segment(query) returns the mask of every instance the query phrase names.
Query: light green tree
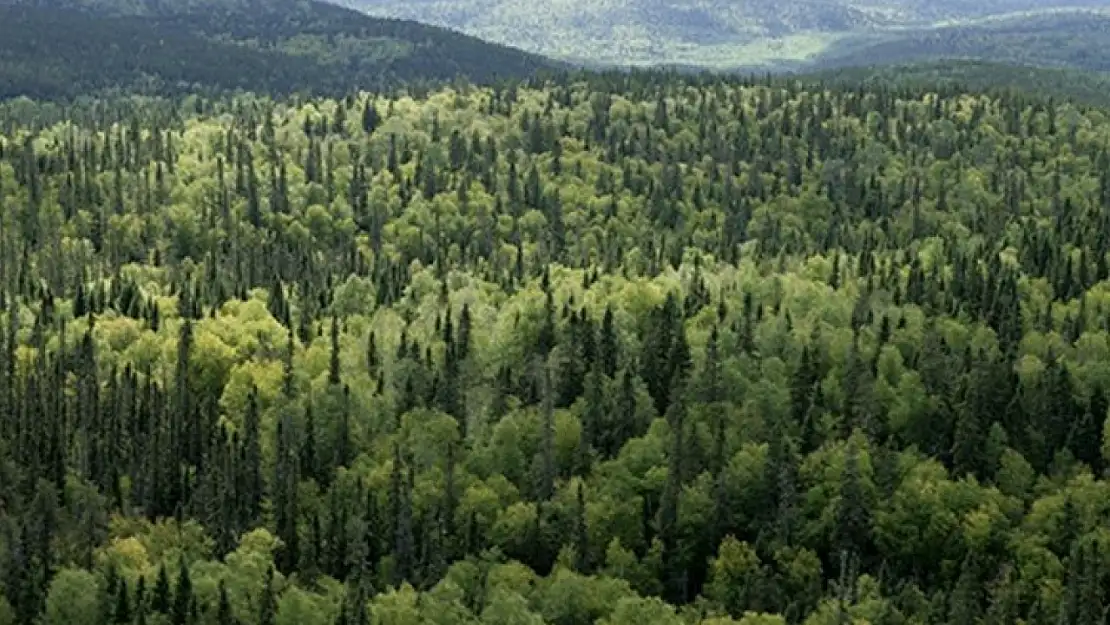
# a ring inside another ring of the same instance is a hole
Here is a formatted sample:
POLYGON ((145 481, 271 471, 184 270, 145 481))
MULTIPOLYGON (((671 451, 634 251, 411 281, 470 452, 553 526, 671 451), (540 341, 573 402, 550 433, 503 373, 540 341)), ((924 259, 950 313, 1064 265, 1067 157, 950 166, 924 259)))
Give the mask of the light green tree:
POLYGON ((43 625, 98 625, 99 611, 98 583, 95 575, 87 571, 69 568, 60 570, 51 582, 47 594, 43 625))

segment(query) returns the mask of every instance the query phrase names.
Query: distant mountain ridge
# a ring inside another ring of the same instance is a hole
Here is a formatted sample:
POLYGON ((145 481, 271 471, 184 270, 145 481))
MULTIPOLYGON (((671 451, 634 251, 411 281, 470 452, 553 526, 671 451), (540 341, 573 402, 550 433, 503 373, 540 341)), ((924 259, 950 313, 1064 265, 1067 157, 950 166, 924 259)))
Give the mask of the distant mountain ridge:
POLYGON ((1104 11, 1068 11, 1046 12, 984 20, 968 24, 909 30, 893 33, 880 33, 834 44, 820 56, 808 62, 810 68, 820 68, 929 62, 941 59, 981 60, 1018 65, 1078 69, 1100 72, 1110 72, 1110 10, 1104 11))
POLYGON ((696 65, 718 68, 799 64, 820 59, 828 50, 852 43, 866 44, 876 35, 895 37, 904 31, 966 25, 974 21, 995 16, 1059 9, 1110 9, 1110 0, 743 0, 550 0, 539 3, 529 0, 332 0, 373 15, 412 19, 453 28, 488 40, 559 58, 590 63, 641 65, 667 64, 696 65))
POLYGON ((778 79, 841 88, 880 85, 918 89, 968 91, 979 93, 1001 91, 1025 94, 1037 99, 1051 99, 1071 102, 1082 105, 1110 108, 1110 75, 1078 70, 1028 67, 978 61, 948 60, 944 61, 864 67, 844 67, 782 77, 778 79))
POLYGON ((0 97, 23 95, 48 98, 77 95, 104 89, 141 87, 158 91, 186 91, 201 88, 286 93, 298 91, 335 94, 358 88, 384 88, 404 82, 441 81, 462 77, 481 82, 498 79, 526 77, 555 64, 540 56, 490 43, 446 29, 403 20, 376 18, 331 4, 307 0, 0 0, 0 97))

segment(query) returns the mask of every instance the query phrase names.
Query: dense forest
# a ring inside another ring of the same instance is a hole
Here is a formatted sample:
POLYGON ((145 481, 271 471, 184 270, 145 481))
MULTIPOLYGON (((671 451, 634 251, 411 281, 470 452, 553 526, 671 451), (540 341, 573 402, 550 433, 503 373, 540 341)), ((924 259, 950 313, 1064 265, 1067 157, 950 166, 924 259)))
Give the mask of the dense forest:
POLYGON ((1040 98, 1079 103, 1087 106, 1110 107, 1110 74, 1078 70, 1017 65, 1006 63, 949 59, 937 61, 902 64, 842 67, 783 76, 780 80, 801 82, 816 87, 833 87, 844 89, 875 86, 888 88, 938 91, 942 93, 974 92, 998 95, 1013 94, 1037 94, 1040 98))
POLYGON ((55 107, 13 100, 0 111, 0 625, 349 625, 675 625, 1104 623, 1110 599, 1110 483, 1103 478, 1110 450, 1103 436, 1110 396, 1110 113, 1021 97, 883 87, 831 88, 649 73, 571 75, 492 88, 459 84, 427 94, 360 93, 337 99, 116 98, 55 107))
POLYGON ((157 0, 0 0, 0 97, 26 96, 45 99, 71 99, 111 91, 140 92, 163 96, 243 90, 273 94, 309 93, 341 96, 356 88, 380 90, 402 84, 449 81, 461 77, 485 84, 500 79, 521 79, 557 64, 546 59, 439 28, 408 21, 380 19, 315 0, 191 0, 172 2, 157 0))
POLYGON ((944 59, 969 59, 1018 65, 1064 68, 1103 73, 1110 71, 1110 56, 1106 52, 1110 37, 1110 13, 1103 7, 1092 11, 1068 11, 1022 14, 936 28, 874 33, 856 37, 848 37, 836 42, 803 66, 818 67, 868 66, 877 63, 919 63, 944 59))

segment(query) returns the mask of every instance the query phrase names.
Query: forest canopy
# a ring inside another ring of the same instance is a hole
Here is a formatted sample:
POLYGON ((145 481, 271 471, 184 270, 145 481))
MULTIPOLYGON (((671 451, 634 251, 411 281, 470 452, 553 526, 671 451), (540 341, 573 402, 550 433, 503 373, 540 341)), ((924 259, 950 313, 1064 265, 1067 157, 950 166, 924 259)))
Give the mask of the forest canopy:
POLYGON ((315 0, 195 0, 168 2, 153 0, 0 0, 0 96, 61 100, 123 92, 168 95, 245 91, 281 95, 300 93, 340 96, 354 89, 384 89, 402 84, 443 83, 460 77, 486 84, 499 79, 522 79, 558 64, 538 56, 475 39, 455 32, 410 21, 381 19, 315 0))
POLYGON ((667 625, 1103 623, 1110 559, 1107 419, 1110 387, 1110 116, 1103 110, 1018 97, 882 87, 843 89, 647 73, 614 73, 481 87, 463 83, 429 93, 356 93, 340 99, 205 98, 92 100, 62 109, 23 100, 0 107, 0 624, 535 624, 667 625))

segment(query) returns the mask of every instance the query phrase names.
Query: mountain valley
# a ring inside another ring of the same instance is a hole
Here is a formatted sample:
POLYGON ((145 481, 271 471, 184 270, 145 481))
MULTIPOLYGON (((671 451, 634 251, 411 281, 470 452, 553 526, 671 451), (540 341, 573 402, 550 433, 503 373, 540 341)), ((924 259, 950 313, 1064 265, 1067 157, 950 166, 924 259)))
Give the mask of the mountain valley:
MULTIPOLYGON (((1028 19, 1043 28, 1045 16, 1079 10, 1105 24, 1109 4, 1104 0, 1008 0, 928 2, 921 0, 751 0, 739 3, 728 0, 562 0, 540 3, 522 0, 336 0, 374 15, 406 18, 453 28, 486 39, 558 58, 587 64, 646 65, 669 64, 710 67, 717 69, 794 69, 844 61, 844 49, 872 46, 877 38, 898 49, 899 58, 928 56, 920 49, 920 39, 941 28, 938 36, 967 38, 977 31, 962 31, 982 20, 1003 18, 1011 24, 1028 19)), ((992 50, 974 50, 977 59, 1005 62, 1006 58, 991 58, 992 50)), ((865 60, 882 61, 885 57, 877 50, 865 60)), ((1015 38, 1010 45, 1019 47, 1022 42, 1015 38)))

